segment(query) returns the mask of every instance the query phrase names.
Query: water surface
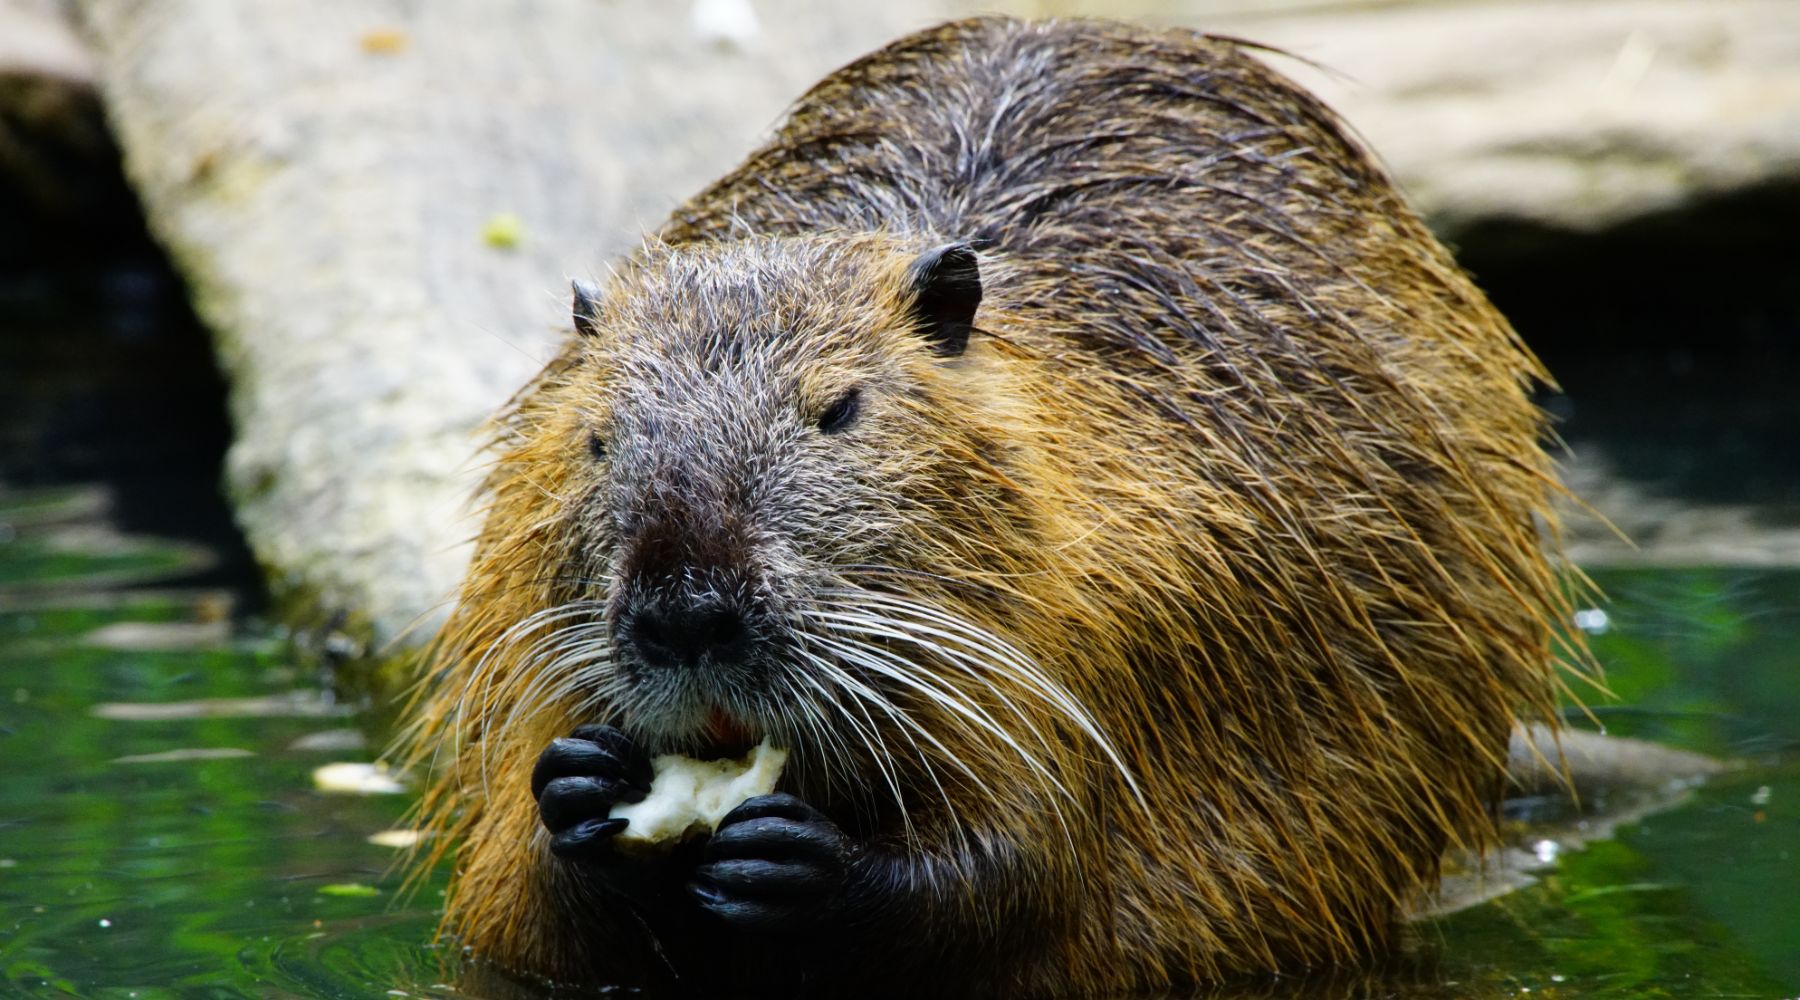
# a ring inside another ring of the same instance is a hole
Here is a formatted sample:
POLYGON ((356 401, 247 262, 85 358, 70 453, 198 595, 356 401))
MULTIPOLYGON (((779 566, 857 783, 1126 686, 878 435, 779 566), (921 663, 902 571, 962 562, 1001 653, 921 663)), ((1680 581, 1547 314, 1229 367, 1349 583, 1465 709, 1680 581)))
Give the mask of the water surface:
MULTIPOLYGON (((313 788, 312 771, 326 762, 373 760, 352 707, 338 704, 324 676, 300 667, 276 631, 231 613, 231 592, 185 584, 209 557, 204 550, 115 533, 90 492, 55 489, 0 498, 0 816, 0 995, 26 997, 369 998, 395 996, 529 995, 533 990, 492 978, 458 988, 455 951, 431 941, 442 873, 407 896, 393 850, 368 838, 403 823, 407 797, 328 794, 313 788)), ((1600 575, 1612 597, 1606 632, 1593 638, 1617 699, 1594 709, 1610 730, 1746 760, 1745 766, 1696 790, 1683 805, 1621 829, 1617 837, 1562 856, 1538 884, 1478 908, 1418 926, 1405 955, 1384 969, 1255 985, 1226 995, 1287 996, 1779 997, 1800 991, 1800 765, 1792 752, 1800 710, 1800 572, 1656 570, 1600 575)))

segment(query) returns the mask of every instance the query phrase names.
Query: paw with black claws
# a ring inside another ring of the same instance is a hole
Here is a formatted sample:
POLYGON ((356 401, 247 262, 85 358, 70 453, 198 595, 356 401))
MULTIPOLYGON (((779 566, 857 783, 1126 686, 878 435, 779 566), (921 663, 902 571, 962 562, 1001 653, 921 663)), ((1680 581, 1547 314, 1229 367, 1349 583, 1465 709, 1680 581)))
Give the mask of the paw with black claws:
POLYGON ((793 795, 778 793, 750 798, 724 817, 705 847, 688 889, 702 909, 738 928, 765 931, 797 930, 816 923, 840 899, 855 844, 827 817, 793 795))
POLYGON ((607 816, 616 804, 642 801, 650 792, 652 772, 649 760, 622 731, 610 726, 590 725, 577 728, 569 737, 555 739, 539 758, 532 775, 531 790, 544 826, 552 835, 551 852, 569 861, 590 860, 611 855, 611 838, 626 826, 626 820, 607 816))

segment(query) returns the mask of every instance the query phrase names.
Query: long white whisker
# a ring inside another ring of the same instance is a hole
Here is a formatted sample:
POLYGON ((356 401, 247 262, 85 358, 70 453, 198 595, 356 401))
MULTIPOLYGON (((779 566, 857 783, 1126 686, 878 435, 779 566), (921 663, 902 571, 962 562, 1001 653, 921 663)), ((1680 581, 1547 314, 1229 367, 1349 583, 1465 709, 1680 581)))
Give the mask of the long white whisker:
MULTIPOLYGON (((531 678, 521 688, 517 688, 506 714, 492 732, 492 736, 501 738, 548 707, 579 693, 578 668, 610 657, 611 646, 601 622, 587 621, 558 629, 542 638, 528 650, 520 665, 521 677, 531 678), (589 632, 598 633, 590 638, 578 638, 589 632)), ((487 783, 489 754, 485 745, 481 757, 484 789, 487 783)))
MULTIPOLYGON (((884 770, 884 774, 897 801, 903 803, 899 786, 886 762, 893 758, 879 730, 864 709, 862 718, 869 728, 865 729, 853 715, 845 714, 846 721, 857 729, 876 765, 884 770), (882 745, 878 748, 868 741, 872 738, 882 745)), ((828 659, 801 647, 798 652, 841 688, 858 697, 860 710, 860 700, 872 694, 878 701, 880 696, 868 690, 853 678, 846 674, 828 659)), ((832 698, 833 704, 843 712, 844 706, 832 698)), ((819 637, 810 637, 822 644, 827 644, 819 637)))
MULTIPOLYGON (((912 721, 900 717, 898 710, 879 695, 844 672, 826 658, 800 648, 800 653, 839 687, 853 695, 856 709, 862 716, 861 722, 818 681, 811 682, 853 729, 864 746, 869 758, 880 772, 901 815, 907 838, 911 840, 915 835, 906 797, 902 791, 885 738, 867 711, 870 704, 905 723, 912 721)), ((900 731, 912 745, 933 782, 937 783, 936 776, 912 735, 902 725, 900 731)), ((945 796, 946 806, 951 801, 945 796)))
MULTIPOLYGON (((870 735, 886 749, 886 741, 868 710, 872 707, 893 721, 899 734, 904 737, 921 766, 925 776, 936 790, 950 820, 950 827, 960 839, 966 838, 966 833, 960 821, 960 812, 918 740, 924 739, 974 782, 976 772, 919 723, 894 704, 887 697, 835 664, 823 664, 839 687, 854 696, 853 703, 867 726, 857 725, 865 745, 875 752, 869 741, 870 735)), ((909 836, 913 836, 913 826, 906 798, 902 795, 899 800, 903 820, 909 836)))
POLYGON ((988 632, 938 608, 911 601, 889 593, 859 590, 827 591, 822 595, 850 602, 853 607, 874 605, 931 623, 908 622, 904 627, 890 620, 887 624, 905 631, 912 628, 967 649, 972 658, 957 657, 962 666, 978 669, 992 666, 1032 692, 1067 719, 1100 750, 1123 779, 1141 806, 1149 805, 1130 768, 1084 706, 1067 689, 1047 676, 1027 655, 988 632))
MULTIPOLYGON (((970 701, 955 690, 920 677, 913 664, 880 647, 859 643, 852 646, 834 642, 829 644, 833 652, 845 660, 897 683, 921 695, 1007 746, 1052 787, 1071 801, 1074 797, 1036 756, 1022 745, 984 709, 970 701)), ((979 784, 980 780, 970 772, 971 778, 979 784)))
MULTIPOLYGON (((988 733, 1006 744, 1027 764, 1042 787, 1044 805, 1054 814, 1073 848, 1073 843, 1057 792, 1065 798, 1072 798, 1042 763, 993 724, 983 725, 977 708, 971 711, 958 711, 954 695, 911 676, 908 664, 887 651, 845 636, 843 642, 827 642, 832 651, 847 664, 892 679, 952 711, 951 719, 971 733, 988 733)), ((879 700, 877 704, 904 726, 903 732, 917 733, 966 776, 974 788, 991 788, 962 757, 949 749, 933 734, 870 687, 852 679, 847 682, 853 690, 879 700)), ((927 760, 927 773, 938 789, 954 822, 952 827, 960 837, 966 838, 966 829, 957 818, 958 810, 927 760)))
POLYGON ((972 680, 979 684, 1004 706, 1026 729, 1038 745, 1047 748, 1053 746, 1034 722, 1002 688, 991 680, 982 669, 987 663, 961 650, 926 642, 887 620, 827 613, 818 616, 833 621, 841 630, 877 638, 895 639, 908 642, 925 652, 937 654, 938 661, 957 668, 972 680))
MULTIPOLYGON (((579 600, 535 612, 506 629, 484 653, 474 668, 459 695, 454 714, 453 739, 460 758, 469 696, 476 684, 478 716, 481 720, 482 747, 480 754, 480 776, 484 797, 489 789, 489 736, 494 709, 491 693, 496 676, 502 671, 494 669, 495 660, 535 630, 573 619, 591 619, 600 609, 599 601, 579 600)), ((523 665, 528 669, 542 647, 553 641, 562 629, 554 629, 527 648, 523 665)))
MULTIPOLYGON (((889 795, 902 802, 901 787, 885 753, 877 750, 873 741, 880 738, 870 727, 866 726, 839 700, 830 694, 824 684, 818 679, 809 677, 806 682, 814 687, 848 726, 852 734, 861 743, 864 755, 877 769, 889 795)), ((848 757, 850 751, 848 742, 841 733, 835 737, 835 748, 848 757)), ((826 669, 814 654, 802 652, 822 673, 826 669)))
POLYGON ((849 790, 847 782, 840 790, 842 742, 825 727, 821 709, 802 687, 808 687, 819 692, 819 683, 805 673, 784 672, 776 675, 775 682, 778 690, 784 697, 779 700, 780 710, 789 727, 793 729, 796 737, 792 742, 804 742, 818 750, 807 757, 808 761, 815 761, 821 772, 824 785, 832 797, 849 790), (789 713, 792 707, 797 707, 799 712, 789 713))
MULTIPOLYGON (((891 679, 925 695, 938 704, 960 715, 1006 745, 1065 797, 1073 800, 1074 796, 1039 759, 1037 755, 1028 750, 983 708, 949 685, 929 682, 918 675, 918 665, 880 647, 858 644, 860 651, 869 654, 863 664, 891 679)), ((908 634, 897 629, 871 626, 861 622, 839 621, 840 626, 856 626, 858 631, 877 637, 909 641, 908 634)), ((1048 745, 1034 727, 1030 727, 1041 745, 1048 745)))

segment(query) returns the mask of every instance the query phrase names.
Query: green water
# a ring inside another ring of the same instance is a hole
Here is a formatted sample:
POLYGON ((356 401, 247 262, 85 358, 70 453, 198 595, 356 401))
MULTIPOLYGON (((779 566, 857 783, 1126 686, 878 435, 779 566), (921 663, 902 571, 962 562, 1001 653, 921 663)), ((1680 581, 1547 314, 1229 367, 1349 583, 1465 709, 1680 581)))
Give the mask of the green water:
MULTIPOLYGON (((313 788, 312 771, 326 762, 371 760, 352 711, 334 704, 323 678, 299 667, 273 632, 242 620, 213 624, 231 595, 167 584, 206 554, 109 534, 76 495, 41 493, 0 499, 0 996, 89 998, 486 996, 531 993, 501 979, 471 987, 451 950, 430 941, 442 877, 404 896, 394 850, 368 842, 370 835, 405 822, 406 795, 328 795, 313 788)), ((1800 761, 1792 751, 1800 727, 1800 572, 1719 571, 1607 573, 1599 579, 1613 596, 1609 630, 1593 640, 1618 698, 1596 712, 1612 731, 1747 759, 1748 765, 1699 789, 1685 804, 1623 828, 1615 838, 1566 855, 1535 887, 1418 928, 1408 954, 1388 969, 1259 985, 1254 996, 1545 997, 1779 997, 1800 995, 1800 761)))
POLYGON ((396 896, 395 850, 367 843, 367 836, 401 822, 405 796, 324 795, 313 790, 312 769, 334 760, 369 760, 354 715, 332 703, 319 678, 296 670, 281 643, 265 634, 203 628, 180 649, 128 648, 155 644, 155 628, 109 641, 120 623, 182 624, 217 612, 220 596, 213 591, 157 588, 158 580, 192 567, 193 552, 115 539, 91 552, 91 525, 59 523, 55 497, 0 504, 0 673, 0 997, 382 997, 390 989, 429 983, 440 962, 430 943, 435 882, 409 903, 396 896), (135 718, 128 708, 145 702, 174 707, 169 718, 135 718), (191 749, 239 754, 217 759, 144 759, 191 749))

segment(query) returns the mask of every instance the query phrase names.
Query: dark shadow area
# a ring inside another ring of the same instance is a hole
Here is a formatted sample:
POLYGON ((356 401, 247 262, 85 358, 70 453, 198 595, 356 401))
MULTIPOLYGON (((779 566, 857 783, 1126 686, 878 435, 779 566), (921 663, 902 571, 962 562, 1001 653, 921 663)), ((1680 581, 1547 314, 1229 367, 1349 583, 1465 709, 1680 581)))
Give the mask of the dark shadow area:
POLYGON ((0 486, 17 489, 100 483, 114 499, 108 519, 123 531, 197 542, 219 554, 219 566, 182 584, 227 584, 251 594, 258 583, 254 564, 221 494, 222 461, 230 438, 224 382, 216 368, 207 335, 189 306, 185 287, 149 234, 92 96, 72 92, 0 107, 0 291, 0 486))
POLYGON ((1800 523, 1800 235, 1800 181, 1733 193, 1594 233, 1566 232, 1530 223, 1492 222, 1458 233, 1459 257, 1555 374, 1566 394, 1546 401, 1560 417, 1566 439, 1603 450, 1615 472, 1668 494, 1705 501, 1756 505, 1769 519, 1800 523))

